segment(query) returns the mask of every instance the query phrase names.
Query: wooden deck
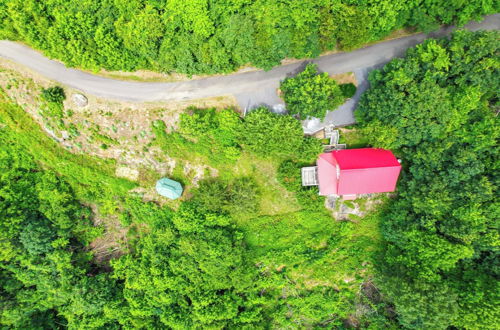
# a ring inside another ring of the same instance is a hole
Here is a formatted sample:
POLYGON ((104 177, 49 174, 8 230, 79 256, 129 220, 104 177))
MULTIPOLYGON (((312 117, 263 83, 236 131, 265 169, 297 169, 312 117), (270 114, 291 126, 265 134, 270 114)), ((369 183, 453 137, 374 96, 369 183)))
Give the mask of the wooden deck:
POLYGON ((302 179, 302 185, 305 186, 316 186, 320 183, 318 183, 317 166, 313 166, 315 167, 305 167, 301 169, 302 179))

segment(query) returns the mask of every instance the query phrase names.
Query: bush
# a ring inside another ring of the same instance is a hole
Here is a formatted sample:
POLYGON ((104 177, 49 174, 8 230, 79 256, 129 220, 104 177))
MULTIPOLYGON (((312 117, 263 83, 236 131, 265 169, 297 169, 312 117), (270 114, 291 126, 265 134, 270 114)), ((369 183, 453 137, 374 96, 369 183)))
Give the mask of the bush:
POLYGON ((296 155, 302 143, 303 137, 303 130, 300 122, 290 116, 276 114, 271 112, 264 106, 249 113, 245 118, 242 132, 240 140, 244 147, 250 151, 262 157, 270 158, 275 157, 290 157, 296 155))
POLYGON ((345 83, 347 84, 342 84, 340 85, 340 89, 342 93, 345 98, 352 98, 355 94, 357 89, 355 85, 352 83, 345 83))
POLYGON ((54 87, 50 87, 42 90, 41 96, 45 101, 53 103, 62 104, 66 97, 63 87, 55 86, 54 87))
POLYGON ((50 222, 43 218, 41 219, 35 219, 38 221, 31 222, 24 226, 19 234, 19 240, 28 253, 33 255, 37 255, 47 253, 53 250, 51 243, 56 239, 56 235, 53 229, 50 224, 50 222))
POLYGON ((301 168, 308 165, 299 163, 292 160, 287 160, 282 162, 278 169, 277 178, 280 183, 288 190, 296 193, 297 201, 304 209, 314 210, 323 209, 324 198, 318 194, 318 187, 302 187, 301 168))
POLYGON ((225 164, 234 162, 239 158, 241 151, 237 138, 240 133, 242 121, 238 114, 232 109, 224 109, 218 112, 215 108, 205 109, 201 109, 190 107, 187 112, 180 115, 179 132, 166 133, 166 124, 160 120, 152 123, 152 130, 156 137, 155 142, 158 145, 171 156, 182 158, 187 157, 187 152, 194 152, 199 155, 207 158, 211 164, 225 164))
POLYGON ((279 165, 277 176, 278 181, 288 190, 296 192, 302 190, 301 175, 301 167, 297 163, 292 160, 286 160, 279 165))
POLYGON ((258 211, 258 189, 257 185, 253 179, 248 177, 241 177, 228 182, 223 181, 219 179, 212 179, 201 181, 198 189, 193 192, 194 196, 192 200, 203 209, 209 212, 219 213, 219 212, 236 214, 243 213, 250 213, 258 211))
POLYGON ((327 73, 318 73, 316 64, 308 64, 303 72, 292 78, 286 78, 281 84, 281 89, 284 94, 283 98, 290 114, 297 114, 302 120, 309 116, 323 118, 328 110, 333 110, 344 102, 344 97, 339 87, 335 81, 329 77, 327 73))
POLYGON ((318 157, 323 151, 323 144, 321 140, 317 138, 308 136, 304 137, 301 145, 296 156, 296 160, 302 162, 309 164, 315 163, 318 157))

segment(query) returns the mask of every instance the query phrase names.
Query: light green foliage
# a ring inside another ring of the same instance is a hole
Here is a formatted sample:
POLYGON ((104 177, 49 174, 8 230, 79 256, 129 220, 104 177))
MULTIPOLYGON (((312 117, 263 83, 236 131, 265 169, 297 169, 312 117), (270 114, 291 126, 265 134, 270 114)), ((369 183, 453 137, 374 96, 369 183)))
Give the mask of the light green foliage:
POLYGON ((296 192, 302 190, 301 170, 300 172, 301 165, 291 160, 286 160, 280 164, 278 169, 277 178, 280 183, 285 186, 287 190, 296 192))
POLYGON ((185 157, 187 153, 194 152, 207 158, 215 164, 226 163, 234 163, 238 158, 241 153, 237 138, 242 126, 241 120, 236 112, 231 109, 226 109, 219 112, 214 109, 202 109, 190 108, 187 113, 182 114, 180 118, 180 127, 179 131, 168 134, 165 132, 166 127, 164 123, 160 121, 153 122, 152 129, 156 137, 156 142, 173 156, 185 157))
POLYGON ((296 193, 298 203, 305 209, 316 210, 323 209, 325 200, 323 196, 319 196, 319 192, 317 187, 302 187, 301 168, 311 164, 298 163, 292 160, 287 160, 282 162, 278 169, 277 178, 280 183, 288 190, 296 193))
POLYGON ((180 131, 179 132, 189 139, 195 140, 199 148, 205 148, 209 154, 217 155, 221 153, 227 160, 234 161, 239 155, 239 148, 237 142, 237 136, 241 128, 241 121, 237 113, 231 109, 226 109, 218 112, 214 109, 204 110, 206 109, 192 109, 192 114, 185 114, 181 115, 180 131))
POLYGON ((111 198, 110 196, 122 194, 135 186, 131 182, 114 177, 114 163, 110 161, 99 160, 83 155, 74 155, 62 149, 57 143, 47 136, 22 108, 9 102, 5 94, 0 91, 0 123, 11 128, 2 135, 1 144, 15 144, 24 150, 28 150, 39 163, 63 176, 71 185, 79 199, 94 201, 111 198))
POLYGON ((261 321, 257 294, 251 279, 257 275, 256 269, 246 264, 241 236, 230 227, 230 220, 226 216, 214 213, 201 213, 194 204, 184 203, 178 211, 171 219, 165 218, 159 220, 152 233, 141 239, 134 254, 128 255, 113 263, 115 276, 125 281, 124 295, 129 305, 129 315, 119 321, 124 325, 138 327, 153 327, 190 328, 196 325, 206 327, 241 326, 261 321))
POLYGON ((41 99, 46 102, 42 107, 41 113, 46 120, 55 119, 58 124, 64 115, 63 108, 63 102, 66 97, 63 88, 57 86, 42 89, 41 95, 41 99))
POLYGON ((357 311, 361 285, 372 273, 371 264, 379 243, 377 214, 357 224, 333 221, 316 189, 288 191, 276 180, 278 166, 284 159, 293 158, 293 176, 300 172, 298 162, 309 164, 315 160, 322 147, 317 139, 303 137, 299 121, 289 116, 280 116, 263 109, 241 120, 233 110, 192 110, 181 118, 178 132, 167 133, 165 122, 159 121, 152 124, 157 142, 168 156, 178 161, 172 176, 186 181, 185 164, 211 164, 219 177, 200 181, 197 189, 188 189, 192 199, 177 203, 174 210, 134 197, 131 183, 114 178, 114 164, 86 156, 70 154, 45 135, 20 107, 10 104, 2 94, 0 113, 0 246, 0 285, 2 293, 0 304, 0 326, 25 329, 66 327, 72 329, 113 328, 291 328, 342 327, 346 319, 354 317, 365 326, 375 321, 382 329, 392 322, 379 301, 370 306, 363 305, 363 314, 357 311), (124 255, 107 264, 95 264, 90 251, 99 251, 93 239, 102 233, 102 228, 91 226, 91 211, 79 202, 97 207, 96 220, 128 232, 126 241, 113 241, 113 231, 106 232, 106 243, 122 244, 124 255), (268 123, 273 125, 268 132, 276 141, 267 142, 273 154, 258 154, 250 147, 241 143, 248 119, 254 135, 264 140, 268 123), (290 135, 298 144, 285 155, 275 144, 290 135), (233 146, 239 153, 233 158, 210 156, 225 146, 233 146), (285 124, 285 133, 275 123, 285 124))
MULTIPOLYGON (((283 288, 275 293, 287 297, 281 302, 287 306, 287 317, 283 317, 283 310, 277 309, 273 314, 273 324, 277 327, 298 325, 306 327, 315 326, 340 326, 353 307, 356 288, 364 281, 358 272, 364 263, 368 272, 375 258, 378 235, 378 214, 364 218, 360 224, 345 222, 333 221, 328 213, 319 208, 281 215, 257 217, 245 222, 242 226, 252 257, 265 269, 269 271, 277 270, 273 285, 283 288), (276 277, 282 277, 280 282, 276 277)), ((356 318, 360 321, 364 316, 367 322, 371 317, 361 315, 356 318)), ((384 329, 388 324, 387 316, 383 323, 384 329)), ((367 311, 372 310, 370 306, 363 306, 367 311)), ((282 304, 276 307, 286 307, 282 304)))
POLYGON ((308 64, 305 69, 294 77, 285 79, 280 86, 287 109, 290 114, 297 115, 304 120, 309 116, 323 119, 327 111, 333 110, 344 102, 345 98, 341 90, 335 81, 329 77, 327 73, 318 73, 316 64, 308 64))
POLYGON ((229 72, 249 63, 260 68, 270 69, 286 57, 307 58, 318 56, 321 51, 336 49, 352 49, 365 43, 381 39, 394 30, 409 26, 427 30, 442 24, 463 24, 472 19, 478 19, 486 14, 499 12, 499 3, 492 0, 478 1, 416 1, 388 0, 376 1, 318 0, 296 1, 245 1, 171 0, 167 1, 149 0, 117 1, 110 0, 94 1, 90 0, 76 1, 53 0, 41 2, 34 0, 2 0, 0 4, 0 37, 23 41, 72 66, 78 66, 97 71, 101 68, 126 71, 142 69, 150 69, 163 72, 174 71, 189 74, 229 72))
POLYGON ((300 122, 290 116, 285 116, 272 113, 266 108, 262 107, 252 111, 245 117, 243 129, 240 136, 240 140, 244 148, 262 157, 270 158, 273 157, 300 157, 299 152, 304 142, 303 131, 300 122))
POLYGON ((292 158, 313 162, 321 151, 321 144, 319 140, 303 137, 303 130, 299 121, 292 117, 275 114, 265 107, 261 107, 252 111, 242 120, 233 109, 227 109, 220 111, 213 109, 191 109, 181 115, 179 128, 178 132, 166 133, 166 124, 160 121, 153 122, 152 129, 156 137, 156 143, 172 156, 187 158, 193 153, 207 158, 213 165, 230 164, 235 162, 239 159, 243 149, 263 158, 292 158))
POLYGON ((498 140, 500 133, 495 112, 498 107, 498 92, 500 88, 498 31, 473 33, 458 30, 450 39, 430 40, 408 51, 406 58, 392 61, 381 70, 373 72, 370 77, 371 88, 363 97, 356 115, 369 141, 378 147, 393 148, 403 161, 404 171, 398 188, 399 196, 383 216, 383 233, 388 243, 380 284, 395 304, 403 325, 412 328, 493 328, 500 314, 498 306, 498 270, 493 260, 499 256, 495 247, 499 240, 496 223, 498 210, 497 173, 499 155, 498 140))

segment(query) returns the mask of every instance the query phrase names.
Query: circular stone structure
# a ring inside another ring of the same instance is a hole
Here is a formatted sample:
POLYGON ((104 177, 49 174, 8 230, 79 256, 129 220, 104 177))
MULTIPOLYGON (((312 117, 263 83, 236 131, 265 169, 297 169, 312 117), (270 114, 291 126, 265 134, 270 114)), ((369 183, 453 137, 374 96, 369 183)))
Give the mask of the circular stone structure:
POLYGON ((78 93, 72 95, 72 100, 76 106, 77 105, 79 107, 84 107, 88 105, 88 101, 87 97, 82 94, 78 94, 78 93))
POLYGON ((182 186, 179 182, 166 178, 161 178, 163 179, 158 180, 156 184, 156 189, 158 193, 159 194, 170 199, 174 200, 178 198, 182 195, 183 191, 183 187, 182 186))

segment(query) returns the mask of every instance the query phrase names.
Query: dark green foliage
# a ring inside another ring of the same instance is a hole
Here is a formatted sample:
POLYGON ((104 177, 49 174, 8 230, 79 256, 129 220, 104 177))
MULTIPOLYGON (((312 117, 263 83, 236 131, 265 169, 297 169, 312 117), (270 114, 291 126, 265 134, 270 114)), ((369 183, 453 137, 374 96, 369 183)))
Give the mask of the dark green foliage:
MULTIPOLYGON (((28 154, 20 148, 12 145, 3 144, 0 156, 0 289, 2 296, 0 303, 0 325, 11 328, 58 328, 62 325, 73 328, 104 326, 114 323, 105 314, 105 307, 117 298, 116 283, 104 278, 99 284, 95 283, 98 277, 88 278, 92 268, 89 253, 84 251, 84 247, 100 233, 90 223, 90 211, 76 200, 72 190, 69 185, 52 172, 43 170, 36 165, 28 154)), ((1 132, 0 136, 3 140, 5 132, 1 132)))
POLYGON ((302 186, 300 165, 295 162, 291 160, 286 160, 279 165, 277 176, 278 180, 287 190, 297 192, 301 190, 302 186))
POLYGON ((258 189, 256 184, 252 178, 246 177, 233 179, 230 183, 215 179, 202 181, 199 188, 195 191, 193 201, 198 204, 204 209, 210 212, 226 213, 227 212, 236 215, 243 213, 253 213, 258 211, 258 189))
POLYGON ((56 86, 45 89, 42 89, 41 96, 42 100, 46 103, 42 106, 41 113, 45 120, 51 119, 55 119, 56 125, 61 122, 64 115, 63 108, 63 102, 66 97, 63 88, 57 86, 56 86))
POLYGON ((346 84, 342 84, 339 86, 343 96, 346 98, 350 98, 354 96, 356 92, 356 86, 352 83, 348 83, 346 84))
MULTIPOLYGON (((218 180, 200 182, 200 188, 191 190, 192 200, 175 204, 175 211, 133 196, 131 183, 113 178, 114 164, 94 158, 68 153, 40 131, 38 127, 20 107, 11 104, 1 93, 0 115, 0 327, 22 329, 116 329, 125 328, 164 329, 216 328, 241 329, 340 327, 357 312, 358 289, 368 273, 372 254, 377 245, 377 217, 365 218, 358 224, 332 221, 331 215, 318 203, 319 197, 314 189, 299 192, 311 209, 297 211, 294 193, 286 192, 274 182, 279 159, 264 160, 242 149, 242 155, 233 163, 220 167, 218 180), (90 251, 101 251, 91 241, 101 233, 101 228, 92 226, 90 208, 82 206, 78 199, 98 210, 95 221, 109 221, 114 230, 117 215, 127 233, 125 241, 115 241, 106 233, 105 242, 120 243, 126 254, 105 267, 95 264, 90 251), (282 202, 292 204, 283 209, 282 202)), ((233 124, 244 125, 243 121, 229 113, 217 112, 184 119, 183 135, 167 133, 165 122, 153 122, 153 129, 162 147, 199 160, 209 152, 198 150, 194 153, 181 149, 204 139, 216 146, 234 143, 233 124), (209 132, 205 139, 196 131, 200 128, 209 132)), ((315 139, 305 138, 298 149, 307 150, 307 163, 314 161, 318 147, 315 139)), ((364 306, 363 326, 370 327, 374 309, 364 306)), ((376 315, 378 328, 387 328, 387 322, 381 313, 376 315)))
POLYGON ((319 154, 323 153, 324 147, 322 142, 320 139, 310 136, 305 136, 295 158, 298 161, 310 164, 315 162, 317 159, 319 154))
POLYGON ((47 253, 53 250, 51 243, 55 240, 56 236, 51 227, 49 222, 44 219, 38 220, 37 221, 31 222, 25 225, 21 232, 19 234, 19 240, 28 253, 35 255, 47 253))
POLYGON ((408 51, 406 58, 393 60, 381 70, 373 72, 370 77, 371 88, 363 97, 356 115, 366 135, 375 146, 393 149, 403 159, 404 172, 398 188, 399 195, 383 218, 383 235, 388 242, 380 283, 386 294, 394 301, 402 325, 411 328, 494 328, 500 313, 498 306, 498 252, 494 246, 498 243, 498 166, 499 152, 498 141, 500 134, 496 116, 500 78, 498 66, 499 32, 473 32, 457 31, 450 39, 430 40, 408 51))
POLYGON ((279 64, 284 57, 317 57, 321 51, 333 49, 350 49, 384 37, 394 30, 407 26, 415 26, 425 30, 441 24, 464 23, 472 19, 479 19, 485 14, 499 12, 499 3, 492 0, 463 2, 463 1, 430 2, 393 0, 373 1, 322 0, 292 1, 218 1, 198 0, 194 1, 174 0, 167 1, 149 0, 119 1, 72 1, 2 0, 0 4, 0 37, 21 40, 70 65, 92 69, 125 70, 150 69, 165 72, 175 71, 188 74, 229 72, 249 63, 267 69, 279 64))
POLYGON ((324 209, 325 201, 325 197, 319 195, 318 187, 304 187, 296 194, 297 200, 301 206, 305 209, 314 210, 320 210, 324 209))
POLYGON ((65 93, 63 88, 58 86, 53 86, 55 87, 50 87, 42 90, 41 96, 45 101, 54 103, 58 104, 62 104, 62 103, 65 99, 66 98, 65 93))
POLYGON ((299 118, 305 119, 310 116, 323 119, 327 111, 334 109, 344 102, 345 98, 341 90, 335 81, 329 77, 327 73, 318 73, 316 64, 308 64, 302 72, 291 78, 287 78, 282 82, 280 86, 287 109, 290 114, 299 116, 299 118))
POLYGON ((320 210, 324 208, 325 197, 319 196, 319 192, 317 187, 302 187, 301 168, 305 166, 310 166, 310 164, 298 163, 292 160, 286 160, 279 165, 277 176, 278 181, 288 190, 296 193, 297 200, 301 206, 305 209, 316 211, 320 210))

